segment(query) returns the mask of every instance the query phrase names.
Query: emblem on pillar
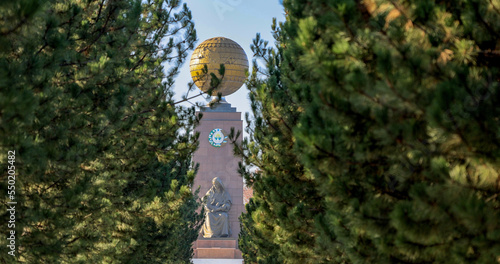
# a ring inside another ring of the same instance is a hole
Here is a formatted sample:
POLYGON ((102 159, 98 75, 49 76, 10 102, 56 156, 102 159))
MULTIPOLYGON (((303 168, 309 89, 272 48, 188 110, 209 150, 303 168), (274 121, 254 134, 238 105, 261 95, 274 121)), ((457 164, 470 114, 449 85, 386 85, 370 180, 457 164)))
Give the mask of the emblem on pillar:
POLYGON ((209 141, 210 144, 214 147, 220 147, 224 144, 227 143, 227 136, 225 136, 223 131, 219 128, 216 128, 211 131, 208 137, 209 141))

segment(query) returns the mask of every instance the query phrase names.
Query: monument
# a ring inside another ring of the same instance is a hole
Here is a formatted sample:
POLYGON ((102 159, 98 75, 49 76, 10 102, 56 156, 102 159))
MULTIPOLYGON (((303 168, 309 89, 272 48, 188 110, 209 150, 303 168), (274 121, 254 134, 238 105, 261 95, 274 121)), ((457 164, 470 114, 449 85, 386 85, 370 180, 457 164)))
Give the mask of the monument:
POLYGON ((224 37, 215 37, 202 42, 193 52, 190 63, 191 76, 196 86, 204 92, 212 92, 212 102, 199 110, 203 115, 197 130, 200 134, 199 141, 199 148, 195 153, 193 158, 194 162, 199 164, 199 170, 194 182, 194 188, 200 187, 200 195, 204 196, 203 200, 205 208, 205 222, 198 239, 194 244, 194 259, 241 259, 241 253, 238 249, 237 241, 240 228, 238 217, 244 211, 243 196, 243 181, 237 172, 238 164, 241 159, 233 155, 233 146, 228 141, 227 137, 231 129, 242 131, 242 123, 241 114, 225 100, 225 96, 235 93, 243 84, 248 68, 248 62, 245 52, 236 42, 224 37), (211 87, 211 78, 210 73, 214 73, 221 81, 217 88, 211 87), (223 76, 219 75, 220 64, 224 64, 225 72, 223 76), (208 69, 208 73, 204 74, 204 68, 208 69))

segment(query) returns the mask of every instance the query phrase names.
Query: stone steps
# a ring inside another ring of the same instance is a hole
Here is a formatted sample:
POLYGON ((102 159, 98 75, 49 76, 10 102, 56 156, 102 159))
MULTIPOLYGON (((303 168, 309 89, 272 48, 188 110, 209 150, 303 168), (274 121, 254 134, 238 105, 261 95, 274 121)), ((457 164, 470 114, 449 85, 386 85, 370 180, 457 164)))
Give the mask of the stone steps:
POLYGON ((240 250, 233 248, 198 248, 193 251, 195 251, 194 258, 200 259, 204 258, 209 259, 242 259, 242 254, 240 250))
POLYGON ((201 239, 194 242, 193 246, 194 252, 194 258, 199 259, 242 259, 242 255, 241 251, 237 247, 237 241, 233 239, 201 239))

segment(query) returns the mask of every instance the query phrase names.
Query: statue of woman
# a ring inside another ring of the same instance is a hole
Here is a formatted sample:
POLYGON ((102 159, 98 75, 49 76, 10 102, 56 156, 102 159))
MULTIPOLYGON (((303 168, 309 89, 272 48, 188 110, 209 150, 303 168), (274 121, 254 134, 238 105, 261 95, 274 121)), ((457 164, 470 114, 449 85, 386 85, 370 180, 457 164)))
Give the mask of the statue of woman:
POLYGON ((228 192, 226 192, 223 185, 221 180, 216 176, 212 181, 213 186, 209 190, 204 198, 205 210, 206 211, 204 224, 202 228, 202 234, 204 238, 224 237, 228 237, 230 233, 229 226, 229 221, 227 212, 230 210, 232 202, 228 192))

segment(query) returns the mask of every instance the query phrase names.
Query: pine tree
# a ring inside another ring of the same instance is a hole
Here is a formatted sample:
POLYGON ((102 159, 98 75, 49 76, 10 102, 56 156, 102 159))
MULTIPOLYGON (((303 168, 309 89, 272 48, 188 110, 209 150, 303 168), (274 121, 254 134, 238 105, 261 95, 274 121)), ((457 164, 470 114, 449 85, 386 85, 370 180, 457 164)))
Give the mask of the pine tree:
POLYGON ((311 171, 327 207, 327 213, 318 226, 318 247, 340 247, 352 263, 498 263, 500 256, 500 174, 499 69, 500 3, 496 1, 310 1, 284 0, 287 20, 283 27, 286 62, 292 66, 285 82, 304 111, 294 131, 296 142, 295 153, 300 156, 305 168, 311 171))
POLYGON ((274 20, 273 29, 277 43, 276 47, 268 47, 268 42, 263 40, 257 35, 251 47, 256 57, 266 65, 264 69, 254 60, 250 81, 246 84, 250 91, 250 97, 254 120, 246 119, 250 125, 248 131, 250 138, 244 139, 241 146, 234 149, 241 155, 246 166, 241 166, 240 171, 247 183, 252 186, 254 195, 241 218, 242 230, 240 234, 239 245, 246 263, 328 263, 328 259, 316 252, 314 246, 316 237, 314 233, 315 218, 324 212, 324 205, 316 190, 317 186, 310 174, 300 163, 297 155, 293 153, 294 142, 293 129, 297 124, 300 113, 299 106, 289 94, 288 88, 282 81, 284 70, 280 31, 274 20), (251 172, 248 168, 257 167, 258 172, 251 172))
MULTIPOLYGON (((13 2, 9 1, 0 3, 0 139, 1 170, 7 172, 7 150, 15 150, 17 175, 15 187, 16 215, 16 259, 2 253, 2 261, 18 261, 28 263, 187 263, 192 255, 191 243, 196 239, 201 217, 196 211, 198 205, 191 189, 195 172, 191 165, 191 156, 196 147, 196 138, 190 133, 195 125, 194 110, 175 107, 172 98, 171 86, 181 64, 185 61, 188 49, 192 49, 196 37, 190 11, 178 1, 48 1, 44 2, 28 0, 13 2)), ((7 181, 1 181, 0 188, 3 194, 7 189, 7 181)), ((2 224, 10 216, 2 209, 2 224)), ((0 246, 6 249, 6 240, 1 240, 0 246)))

